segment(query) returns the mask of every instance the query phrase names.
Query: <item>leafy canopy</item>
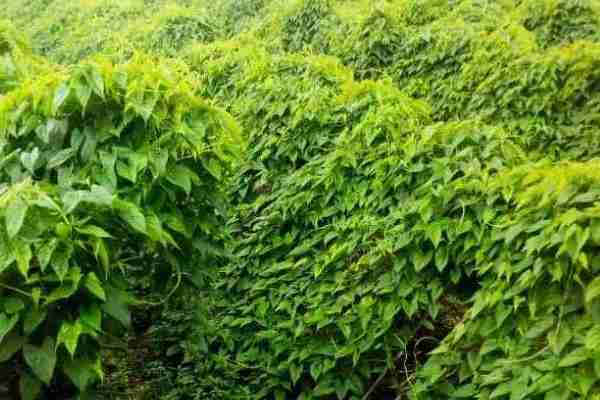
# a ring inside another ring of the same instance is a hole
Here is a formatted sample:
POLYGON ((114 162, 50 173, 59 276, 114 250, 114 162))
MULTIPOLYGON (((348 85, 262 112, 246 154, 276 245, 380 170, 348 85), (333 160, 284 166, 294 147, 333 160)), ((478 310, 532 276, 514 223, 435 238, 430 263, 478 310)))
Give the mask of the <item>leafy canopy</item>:
POLYGON ((21 376, 23 398, 35 398, 42 385, 50 385, 59 368, 81 391, 103 376, 99 352, 101 340, 115 330, 116 324, 126 326, 130 323, 129 305, 135 300, 128 294, 123 274, 132 265, 143 265, 146 274, 151 276, 167 266, 172 270, 173 282, 198 268, 192 255, 199 240, 210 242, 220 236, 222 198, 221 183, 226 180, 241 147, 241 141, 235 125, 227 114, 194 95, 194 83, 181 66, 140 59, 117 66, 103 60, 80 64, 67 70, 48 73, 22 85, 0 100, 0 291, 0 351, 3 362, 22 357, 27 365, 21 376))

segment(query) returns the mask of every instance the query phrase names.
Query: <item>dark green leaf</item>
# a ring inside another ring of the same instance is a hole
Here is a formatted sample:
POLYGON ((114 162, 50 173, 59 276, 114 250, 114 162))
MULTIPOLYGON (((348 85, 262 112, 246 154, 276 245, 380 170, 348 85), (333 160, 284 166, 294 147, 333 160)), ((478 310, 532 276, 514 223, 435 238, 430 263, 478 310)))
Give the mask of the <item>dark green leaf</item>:
POLYGON ((25 337, 20 336, 19 334, 14 331, 12 331, 4 337, 4 339, 0 343, 0 363, 3 363, 11 359, 22 347, 26 341, 25 337))
POLYGON ((102 379, 102 372, 99 360, 94 362, 84 359, 77 358, 73 360, 69 360, 63 365, 63 370, 77 388, 81 391, 85 391, 92 382, 102 379))
POLYGON ((39 380, 27 373, 23 373, 20 378, 19 386, 20 392, 21 400, 36 400, 41 392, 42 384, 39 380))
POLYGON ((2 302, 3 307, 5 312, 9 314, 14 314, 20 311, 25 308, 25 304, 22 299, 12 296, 6 296, 2 302))
POLYGON ((302 374, 302 367, 296 364, 291 364, 289 368, 290 375, 293 383, 295 384, 300 378, 302 374))
POLYGON ((23 355, 27 364, 39 379, 43 382, 49 385, 53 376, 56 363, 55 345, 53 339, 48 336, 41 347, 37 347, 27 343, 23 348, 23 355))
POLYGON ((106 287, 106 302, 101 306, 104 312, 114 318, 126 327, 130 325, 131 319, 129 309, 130 300, 128 295, 122 291, 111 287, 106 287))
POLYGON ((47 310, 40 308, 31 308, 25 315, 24 323, 23 327, 25 335, 31 335, 40 324, 46 319, 47 315, 47 310))
POLYGON ((97 304, 91 304, 80 307, 80 318, 81 324, 95 331, 101 331, 101 326, 102 318, 100 309, 97 304))
POLYGON ((4 313, 0 313, 0 344, 2 344, 5 337, 14 327, 19 320, 19 315, 8 316, 4 313))

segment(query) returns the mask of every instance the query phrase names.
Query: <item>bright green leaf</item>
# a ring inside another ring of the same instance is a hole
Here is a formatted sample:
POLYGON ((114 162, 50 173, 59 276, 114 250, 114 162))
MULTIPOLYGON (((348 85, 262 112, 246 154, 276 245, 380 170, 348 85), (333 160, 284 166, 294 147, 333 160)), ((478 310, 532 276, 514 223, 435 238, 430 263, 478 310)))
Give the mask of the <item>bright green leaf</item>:
POLYGON ((48 162, 46 167, 49 169, 53 169, 60 166, 70 159, 76 154, 76 150, 72 148, 68 148, 60 151, 53 156, 48 162))
POLYGON ((585 339, 585 345, 588 350, 592 351, 596 351, 600 350, 600 324, 595 324, 592 328, 587 331, 585 339))
POLYGON ((67 349, 73 358, 76 351, 79 339, 82 329, 80 322, 78 320, 73 322, 63 321, 58 335, 56 347, 64 344, 67 349))
POLYGON ((13 242, 13 251, 17 264, 19 270, 24 277, 27 277, 30 266, 30 263, 33 255, 29 243, 19 240, 13 242))
POLYGON ((31 152, 25 152, 21 153, 20 159, 22 164, 32 175, 35 173, 36 165, 40 155, 39 149, 36 146, 31 152))
POLYGON ((58 240, 54 238, 44 243, 41 247, 39 247, 36 253, 37 258, 40 266, 41 271, 44 272, 46 268, 50 263, 52 256, 58 245, 58 240))
POLYGON ((70 91, 69 87, 65 84, 63 84, 56 90, 53 101, 52 106, 53 114, 56 114, 68 96, 70 91))
POLYGON ((124 201, 118 201, 115 205, 118 211, 121 218, 126 222, 134 229, 139 232, 145 234, 147 233, 145 217, 138 207, 131 203, 124 201))
POLYGON ((6 223, 6 227, 9 238, 13 238, 18 234, 20 230, 23 225, 26 215, 28 207, 27 203, 17 195, 9 204, 5 212, 6 223))
POLYGON ((578 348, 565 356, 561 358, 561 360, 559 363, 559 367, 571 367, 582 362, 587 360, 590 356, 589 350, 585 348, 578 348))
POLYGON ((84 235, 93 236, 99 238, 112 238, 112 236, 103 229, 94 225, 85 225, 85 226, 78 228, 76 228, 76 231, 84 235))
POLYGON ((95 273, 91 272, 85 277, 84 282, 84 286, 93 294, 100 299, 104 301, 106 300, 106 295, 102 286, 102 284, 95 273))
POLYGON ((589 303, 594 299, 599 296, 600 296, 600 277, 597 277, 589 283, 585 290, 585 300, 588 304, 589 303))

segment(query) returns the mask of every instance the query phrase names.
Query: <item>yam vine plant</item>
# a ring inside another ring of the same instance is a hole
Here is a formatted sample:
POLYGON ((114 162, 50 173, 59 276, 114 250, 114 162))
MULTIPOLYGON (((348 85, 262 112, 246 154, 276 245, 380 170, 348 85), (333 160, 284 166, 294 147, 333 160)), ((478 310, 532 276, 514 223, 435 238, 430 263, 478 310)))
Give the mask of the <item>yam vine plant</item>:
POLYGON ((220 21, 219 24, 222 28, 224 37, 232 36, 244 32, 249 29, 253 29, 257 18, 263 17, 268 11, 272 0, 222 0, 224 1, 213 2, 208 5, 210 20, 220 21))
POLYGON ((241 142, 236 126, 224 112, 194 95, 194 84, 179 65, 136 59, 121 66, 100 60, 40 76, 22 85, 0 100, 0 290, 2 307, 0 313, 0 362, 19 365, 21 399, 36 399, 44 387, 68 378, 84 397, 88 388, 104 377, 98 352, 104 341, 119 336, 119 327, 130 324, 129 306, 137 301, 128 293, 125 277, 132 266, 142 266, 145 276, 169 276, 169 291, 183 279, 192 280, 207 257, 204 250, 222 238, 223 198, 221 185, 240 149, 241 142))
POLYGON ((0 95, 17 84, 17 63, 15 63, 16 53, 23 51, 27 45, 23 39, 17 34, 13 26, 12 26, 6 21, 0 20, 0 54, 1 58, 0 71, 0 95))
MULTIPOLYGON (((361 106, 348 106, 354 113, 346 114, 331 101, 331 86, 339 102, 345 87, 352 86, 351 69, 345 70, 333 63, 325 70, 322 57, 309 57, 304 68, 289 65, 295 55, 271 56, 268 50, 252 48, 251 39, 241 36, 239 40, 197 47, 189 61, 208 82, 206 94, 229 103, 231 112, 238 117, 250 135, 249 171, 243 175, 240 188, 244 201, 239 208, 239 258, 229 267, 221 285, 237 295, 225 303, 230 305, 237 297, 241 312, 223 311, 226 336, 221 339, 220 352, 213 363, 201 355, 197 371, 238 369, 240 377, 231 376, 218 390, 201 389, 217 398, 269 394, 281 397, 358 398, 367 391, 366 382, 371 382, 388 367, 381 360, 393 361, 419 329, 410 330, 410 318, 399 317, 409 312, 398 307, 394 316, 405 322, 405 336, 392 346, 382 338, 371 347, 360 347, 368 333, 360 331, 360 313, 366 314, 367 332, 377 336, 377 326, 385 327, 386 320, 378 310, 388 304, 385 296, 368 298, 374 303, 362 306, 362 296, 356 295, 349 301, 347 313, 357 326, 348 336, 356 341, 344 348, 344 329, 337 326, 345 310, 335 308, 344 290, 344 277, 356 269, 357 280, 347 285, 364 295, 382 273, 370 275, 354 265, 368 255, 386 253, 378 248, 380 240, 368 236, 388 227, 393 233, 401 224, 383 211, 393 201, 395 190, 373 201, 377 218, 369 219, 370 213, 359 213, 361 200, 367 198, 370 186, 354 187, 351 180, 361 162, 372 157, 378 160, 383 158, 369 141, 369 156, 354 147, 347 151, 351 172, 342 172, 331 167, 345 164, 338 140, 354 127, 352 117, 360 116, 361 106), (315 125, 312 115, 312 104, 324 104, 315 125), (233 394, 225 390, 242 379, 242 391, 233 394), (345 217, 360 239, 352 240, 352 231, 340 222, 345 217), (349 348, 355 351, 353 360, 341 350, 349 348), (341 130, 327 122, 345 121, 341 130), (365 361, 374 359, 382 363, 378 366, 365 361), (263 368, 257 368, 256 359, 263 360, 263 368), (310 186, 311 177, 322 186, 310 186), (320 145, 309 151, 314 140, 320 145), (350 366, 343 370, 345 356, 350 366), (321 101, 320 91, 328 96, 321 101), (328 173, 327 164, 336 172, 328 173), (337 368, 328 369, 333 361, 337 368), (285 296, 292 289, 295 295, 285 296), (329 201, 336 205, 328 208, 329 201)), ((430 92, 426 85, 423 92, 432 98, 434 120, 475 117, 483 122, 447 123, 431 126, 425 114, 418 124, 408 123, 408 137, 399 134, 398 143, 426 135, 423 131, 467 132, 464 141, 478 137, 485 131, 501 143, 484 151, 478 143, 473 149, 484 153, 466 153, 474 163, 465 170, 481 173, 468 197, 457 199, 459 205, 441 203, 431 217, 431 228, 422 220, 423 228, 409 220, 408 232, 429 230, 440 237, 441 255, 446 241, 455 240, 456 249, 447 255, 448 265, 458 266, 452 273, 433 270, 432 276, 422 278, 426 282, 444 281, 445 294, 453 289, 464 296, 464 285, 474 281, 484 286, 474 297, 475 304, 486 292, 485 258, 481 249, 509 228, 513 209, 520 204, 507 199, 498 201, 503 192, 498 182, 514 168, 525 171, 537 168, 535 160, 541 157, 580 159, 592 158, 598 150, 594 133, 598 129, 591 110, 585 120, 582 115, 596 106, 595 42, 582 41, 528 55, 537 45, 532 37, 517 27, 489 32, 492 17, 482 18, 480 26, 463 23, 461 30, 447 32, 442 14, 431 19, 433 26, 406 25, 400 34, 416 42, 397 41, 402 45, 414 47, 398 60, 390 60, 387 71, 377 64, 373 69, 390 74, 397 83, 394 71, 406 73, 408 84, 415 73, 441 88, 430 92), (464 221, 470 227, 455 238, 439 225, 455 228, 464 221), (487 169, 482 163, 487 153, 496 155, 487 169), (500 62, 515 73, 507 74, 491 62, 500 62), (439 107, 445 106, 457 108, 445 114, 439 107), (422 53, 423 67, 414 62, 422 53), (543 150, 546 154, 530 153, 531 149, 543 150), (461 86, 451 83, 464 76, 461 86), (416 36, 419 29, 426 31, 416 36)), ((565 396, 593 396, 597 373, 586 369, 585 390, 577 386, 576 371, 568 358, 548 374, 531 372, 532 346, 536 351, 544 348, 523 344, 518 349, 524 357, 512 357, 512 341, 506 340, 493 360, 507 370, 497 380, 481 381, 481 376, 490 370, 479 371, 477 362, 462 348, 436 356, 418 375, 420 380, 411 390, 401 385, 411 381, 399 376, 397 390, 408 391, 416 398, 515 398, 565 396), (567 385, 555 385, 556 377, 563 373, 574 374, 567 385), (525 371, 514 367, 512 362, 525 363, 525 371)), ((415 260, 422 260, 424 267, 435 268, 437 250, 425 233, 413 256, 409 252, 394 254, 394 248, 400 240, 391 233, 387 253, 411 267, 415 260)), ((431 192, 449 196, 454 171, 445 171, 446 159, 460 158, 453 154, 418 164, 416 172, 435 164, 449 176, 437 192, 429 185, 422 193, 413 186, 405 192, 425 197, 431 192)), ((445 299, 441 295, 416 306, 418 311, 442 307, 445 299)), ((511 329, 507 331, 523 343, 533 334, 511 329)), ((398 209, 407 212, 419 199, 409 197, 398 209)), ((495 247, 489 250, 488 263, 501 263, 495 247)), ((528 327, 538 320, 521 314, 520 325, 528 327)), ((392 85, 387 81, 374 91, 380 98, 392 85)), ((355 91, 356 101, 369 104, 364 91, 355 91)), ((372 170, 366 182, 383 186, 372 170)), ((585 287, 595 275, 593 271, 578 281, 585 287)), ((364 129, 376 138, 379 130, 365 123, 364 129)), ((505 252, 514 254, 513 241, 509 239, 505 252)), ((409 169, 396 172, 397 177, 410 176, 409 169)), ((523 292, 536 290, 534 284, 520 288, 523 292)), ((579 361, 592 365, 595 355, 579 361)), ((464 324, 457 324, 456 332, 462 336, 464 324)), ((400 326, 386 331, 399 336, 400 326)), ((557 188, 549 184, 541 189, 552 192, 557 188)), ((392 114, 391 121, 402 121, 401 115, 392 114)), ((560 175, 562 163, 550 170, 560 175)), ((535 216, 522 226, 535 226, 535 216)), ((427 325, 440 328, 434 317, 427 325)), ((364 44, 361 40, 349 39, 347 43, 364 44)), ((390 143, 384 141, 383 149, 389 152, 390 143)), ((582 170, 593 168, 593 164, 583 164, 582 170)), ((457 172, 462 185, 465 172, 457 172)), ((419 244, 419 239, 411 237, 410 244, 419 244)), ((585 329, 596 325, 588 319, 585 329)), ((396 365, 395 372, 402 376, 402 370, 396 365)), ((474 322, 472 334, 479 334, 474 322)), ((546 277, 539 284, 548 286, 546 277)), ((501 280, 494 275, 489 282, 501 280)), ((494 332, 486 329, 483 337, 494 332)), ((535 345, 543 340, 537 335, 535 345)))
MULTIPOLYGON (((311 160, 321 157, 330 149, 336 137, 347 127, 349 114, 341 108, 336 98, 342 95, 343 84, 351 81, 351 72, 331 57, 270 56, 267 49, 262 46, 240 47, 238 41, 227 42, 222 48, 220 44, 203 46, 191 49, 188 55, 192 68, 205 78, 202 87, 202 95, 222 100, 229 99, 229 112, 247 128, 246 134, 248 143, 247 163, 242 166, 239 187, 233 187, 239 198, 253 198, 256 192, 270 191, 283 177, 311 160)), ((355 112, 361 112, 363 107, 355 112)))
POLYGON ((489 234, 481 241, 477 254, 476 272, 481 284, 464 322, 460 323, 436 350, 420 373, 420 379, 413 389, 417 399, 439 398, 582 399, 595 399, 600 393, 597 383, 600 376, 600 325, 599 321, 600 287, 598 256, 598 161, 592 160, 585 162, 567 162, 550 165, 546 162, 513 169, 502 176, 491 189, 489 201, 496 210, 508 207, 512 210, 492 219, 489 234))
MULTIPOLYGON (((357 122, 357 127, 340 137, 340 145, 331 149, 331 155, 308 164, 293 174, 280 189, 254 204, 252 210, 240 219, 239 260, 227 269, 223 285, 243 307, 235 312, 226 312, 223 321, 235 334, 233 342, 237 361, 262 367, 253 378, 258 380, 262 393, 302 393, 301 398, 361 398, 368 389, 365 383, 392 366, 397 355, 408 350, 409 343, 418 331, 433 331, 444 314, 444 302, 465 276, 471 274, 471 259, 486 213, 476 194, 489 175, 520 154, 509 142, 505 143, 500 132, 473 124, 431 127, 425 137, 408 133, 404 144, 393 127, 385 124, 387 113, 373 104, 372 114, 357 122), (470 162, 479 149, 488 157, 475 165, 470 162), (500 152, 503 145, 507 154, 500 152)), ((396 120, 402 119, 402 113, 396 110, 396 120)))
POLYGON ((131 57, 135 51, 142 51, 156 55, 173 56, 184 46, 195 41, 209 41, 222 34, 221 22, 215 23, 214 19, 209 17, 206 4, 184 0, 90 0, 80 1, 50 0, 35 0, 25 4, 18 2, 10 2, 2 12, 3 17, 20 26, 31 39, 32 48, 38 53, 48 57, 51 61, 66 64, 72 64, 101 53, 116 61, 123 61, 131 57), (33 17, 35 21, 28 20, 33 17))
POLYGON ((6 92, 18 86, 21 81, 25 80, 33 74, 43 72, 47 67, 47 62, 33 54, 29 44, 24 36, 17 32, 16 28, 8 21, 0 19, 0 96, 6 92))
POLYGON ((433 117, 436 121, 481 118, 492 124, 502 125, 521 136, 525 147, 544 154, 553 153, 555 158, 586 159, 597 156, 586 152, 596 147, 594 131, 598 126, 598 59, 597 48, 600 35, 599 6, 596 0, 561 1, 557 0, 495 1, 440 2, 436 0, 395 2, 303 0, 292 2, 279 13, 274 13, 269 24, 257 33, 268 43, 277 43, 285 51, 293 41, 295 50, 302 49, 339 58, 359 79, 391 77, 397 86, 411 96, 427 100, 433 108, 433 117), (306 37, 297 35, 287 27, 291 21, 298 25, 305 21, 305 26, 296 28, 301 32, 317 31, 306 37), (319 24, 312 24, 312 19, 320 20, 319 24))
POLYGON ((476 121, 431 125, 428 105, 406 97, 388 82, 354 81, 351 72, 329 57, 315 57, 302 61, 296 56, 267 57, 265 49, 245 47, 233 41, 193 49, 189 60, 206 79, 205 94, 229 100, 231 112, 248 128, 247 168, 241 170, 236 190, 239 201, 233 260, 224 270, 220 285, 225 298, 218 327, 210 350, 199 356, 199 370, 223 370, 228 365, 240 371, 219 388, 202 387, 203 393, 214 398, 262 397, 359 398, 368 390, 365 383, 395 364, 397 353, 406 352, 417 331, 435 330, 448 300, 472 272, 475 249, 489 216, 482 193, 497 171, 520 163, 527 158, 505 131, 476 121))

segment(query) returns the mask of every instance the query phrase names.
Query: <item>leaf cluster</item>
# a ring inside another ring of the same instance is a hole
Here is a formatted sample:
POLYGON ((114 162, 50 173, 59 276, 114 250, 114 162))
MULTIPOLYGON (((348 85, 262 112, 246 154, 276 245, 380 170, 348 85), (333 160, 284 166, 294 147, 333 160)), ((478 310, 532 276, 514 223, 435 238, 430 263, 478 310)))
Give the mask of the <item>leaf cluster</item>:
POLYGON ((0 100, 0 297, 0 362, 14 363, 21 358, 27 367, 21 373, 21 397, 34 400, 44 386, 65 375, 82 392, 103 376, 99 352, 102 342, 119 335, 119 326, 128 326, 130 322, 129 306, 134 300, 127 290, 125 277, 132 265, 141 266, 147 276, 159 276, 167 269, 171 288, 177 286, 183 275, 192 276, 198 264, 202 264, 206 247, 221 240, 224 196, 220 188, 231 172, 232 160, 239 154, 241 142, 236 127, 224 112, 194 95, 194 82, 180 66, 139 59, 118 66, 104 60, 80 64, 67 70, 48 73, 18 87, 0 100))

